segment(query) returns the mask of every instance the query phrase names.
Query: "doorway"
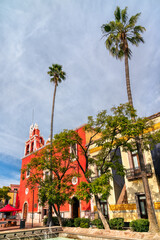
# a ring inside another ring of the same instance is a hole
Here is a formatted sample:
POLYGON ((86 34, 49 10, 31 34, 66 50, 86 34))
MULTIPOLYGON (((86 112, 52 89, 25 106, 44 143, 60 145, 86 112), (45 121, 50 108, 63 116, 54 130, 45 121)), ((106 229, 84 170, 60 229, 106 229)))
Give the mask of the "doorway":
POLYGON ((75 197, 72 198, 72 203, 71 207, 72 211, 71 210, 72 215, 71 213, 72 216, 70 217, 74 218, 72 219, 80 217, 80 207, 79 200, 75 197))
POLYGON ((148 218, 147 210, 146 203, 146 198, 144 194, 143 195, 139 195, 137 196, 138 198, 139 209, 140 217, 146 219, 148 218))
POLYGON ((26 222, 27 218, 27 210, 28 206, 27 208, 27 203, 25 203, 23 209, 23 218, 26 222))

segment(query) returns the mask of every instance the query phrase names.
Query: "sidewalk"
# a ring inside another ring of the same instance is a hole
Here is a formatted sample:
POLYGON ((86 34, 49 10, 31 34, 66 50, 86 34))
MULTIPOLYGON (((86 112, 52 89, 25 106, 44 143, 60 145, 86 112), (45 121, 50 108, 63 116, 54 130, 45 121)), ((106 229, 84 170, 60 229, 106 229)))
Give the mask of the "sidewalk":
POLYGON ((92 237, 93 240, 96 235, 97 238, 97 240, 99 235, 99 239, 117 239, 138 240, 160 240, 160 233, 156 234, 155 233, 143 232, 133 232, 130 230, 123 231, 117 230, 111 230, 99 229, 85 228, 63 227, 63 231, 64 233, 73 234, 73 235, 75 234, 81 236, 92 237))
MULTIPOLYGON (((18 226, 4 227, 0 227, 0 231, 8 231, 13 230, 20 229, 20 225, 16 225, 18 226)), ((38 228, 43 226, 42 223, 33 223, 33 228, 38 228)), ((26 223, 25 225, 25 229, 31 229, 32 228, 32 224, 30 223, 26 223)))

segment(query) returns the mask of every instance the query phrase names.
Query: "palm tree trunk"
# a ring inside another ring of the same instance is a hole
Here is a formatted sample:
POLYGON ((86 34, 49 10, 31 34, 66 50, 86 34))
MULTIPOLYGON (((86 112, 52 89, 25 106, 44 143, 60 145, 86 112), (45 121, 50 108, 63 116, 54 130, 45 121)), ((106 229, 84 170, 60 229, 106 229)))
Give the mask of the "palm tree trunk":
POLYGON ((146 172, 144 160, 142 151, 141 147, 142 145, 141 141, 139 137, 137 137, 136 142, 137 149, 139 158, 141 173, 143 184, 145 194, 146 198, 147 211, 148 215, 149 223, 149 231, 152 232, 159 232, 159 229, 157 221, 153 204, 152 200, 151 195, 149 184, 146 172))
POLYGON ((53 131, 53 121, 54 113, 55 99, 57 86, 57 82, 55 82, 55 85, 53 99, 52 108, 51 121, 51 130, 50 134, 51 140, 51 147, 52 145, 53 131))
POLYGON ((107 230, 111 229, 110 228, 108 224, 107 221, 104 216, 101 210, 100 201, 98 195, 94 195, 97 209, 99 216, 102 222, 105 229, 107 230))
POLYGON ((127 92, 129 104, 133 107, 133 103, 131 91, 130 81, 129 72, 128 56, 127 52, 125 52, 125 53, 125 67, 126 81, 127 92))
MULTIPOLYGON (((55 99, 57 86, 57 82, 55 82, 55 85, 53 99, 52 107, 51 122, 51 126, 50 139, 51 137, 50 141, 51 149, 50 153, 51 151, 50 162, 50 181, 52 184, 52 147, 53 131, 53 121, 54 113, 55 99)), ((53 225, 52 218, 52 204, 49 203, 48 216, 48 218, 47 225, 51 225, 51 226, 53 225)))

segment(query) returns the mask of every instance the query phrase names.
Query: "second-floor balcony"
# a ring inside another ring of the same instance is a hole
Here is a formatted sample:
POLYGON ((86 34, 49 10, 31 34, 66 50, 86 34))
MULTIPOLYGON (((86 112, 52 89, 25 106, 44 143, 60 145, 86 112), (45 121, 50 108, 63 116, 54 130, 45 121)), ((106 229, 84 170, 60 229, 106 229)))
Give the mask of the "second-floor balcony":
MULTIPOLYGON (((131 180, 135 180, 141 178, 142 176, 141 177, 141 172, 140 168, 130 168, 132 169, 127 169, 126 172, 126 178, 131 181, 131 180)), ((152 175, 152 171, 151 164, 146 164, 145 166, 145 170, 147 174, 148 177, 151 177, 152 175)))

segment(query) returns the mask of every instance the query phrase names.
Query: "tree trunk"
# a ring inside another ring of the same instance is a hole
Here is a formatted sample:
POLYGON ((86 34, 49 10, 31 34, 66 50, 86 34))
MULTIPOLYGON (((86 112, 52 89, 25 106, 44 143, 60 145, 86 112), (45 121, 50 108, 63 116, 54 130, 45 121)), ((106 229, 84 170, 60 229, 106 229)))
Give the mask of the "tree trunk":
POLYGON ((128 56, 127 52, 125 50, 125 67, 126 81, 127 92, 129 104, 133 107, 133 103, 132 98, 131 89, 130 82, 129 71, 128 56))
POLYGON ((62 219, 60 214, 57 215, 57 217, 60 225, 62 228, 62 219))
POLYGON ((98 195, 94 195, 97 209, 99 216, 102 222, 105 229, 108 230, 110 229, 106 219, 105 218, 101 210, 100 201, 98 195))
MULTIPOLYGON (((53 99, 52 107, 51 122, 51 126, 50 139, 51 137, 50 141, 51 149, 50 164, 50 181, 52 184, 52 147, 53 131, 53 122, 54 112, 55 100, 56 92, 57 84, 55 81, 55 85, 53 99)), ((50 227, 51 226, 53 225, 52 218, 52 204, 49 203, 48 216, 47 226, 49 222, 50 227)))
POLYGON ((58 206, 57 205, 58 211, 57 210, 54 204, 53 206, 54 210, 58 219, 60 225, 62 228, 62 218, 60 214, 60 207, 58 206))
POLYGON ((52 226, 53 225, 52 218, 52 206, 53 205, 49 204, 48 213, 47 226, 52 226))
POLYGON ((152 232, 159 232, 159 227, 157 221, 153 204, 150 191, 149 184, 146 172, 144 160, 142 151, 141 147, 142 145, 141 141, 139 137, 137 137, 136 142, 137 149, 139 158, 141 173, 143 184, 145 194, 146 198, 147 211, 148 215, 149 223, 149 231, 152 232))
POLYGON ((60 206, 58 206, 58 208, 57 217, 60 225, 62 228, 62 218, 60 214, 60 206))
POLYGON ((53 131, 53 122, 54 112, 55 100, 57 85, 56 81, 55 84, 53 99, 52 108, 51 121, 51 130, 50 134, 51 140, 51 147, 52 145, 53 131))

